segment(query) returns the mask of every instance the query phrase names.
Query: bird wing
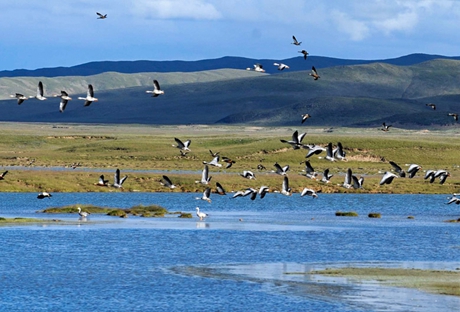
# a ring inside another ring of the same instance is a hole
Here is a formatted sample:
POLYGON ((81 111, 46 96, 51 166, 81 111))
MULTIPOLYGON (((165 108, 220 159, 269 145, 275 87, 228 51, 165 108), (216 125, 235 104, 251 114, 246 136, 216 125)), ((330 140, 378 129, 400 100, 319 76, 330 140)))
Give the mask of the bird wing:
POLYGON ((312 73, 317 76, 318 75, 315 67, 313 65, 312 67, 312 73))
POLYGON ((226 191, 225 190, 219 182, 216 182, 217 193, 222 195, 226 195, 226 191))
POLYGON ((315 172, 313 167, 311 165, 309 160, 307 160, 306 162, 305 160, 306 171, 307 173, 311 173, 315 172))
POLYGON ((158 81, 157 80, 153 80, 154 89, 158 91, 160 90, 160 86, 158 81))
POLYGON ((165 185, 169 187, 170 185, 171 187, 172 183, 168 176, 164 175, 163 174, 163 179, 165 183, 165 185))
POLYGON ((289 190, 289 181, 287 176, 285 176, 283 180, 282 189, 287 192, 289 192, 290 188, 289 190))
POLYGON ((90 83, 88 86, 87 95, 89 97, 94 97, 94 92, 93 87, 90 83))
POLYGON ((205 165, 202 172, 202 176, 201 181, 203 182, 207 182, 208 180, 209 169, 207 165, 205 165))
POLYGON ((394 162, 392 161, 389 162, 390 164, 398 174, 399 173, 402 171, 402 168, 394 162))
POLYGON ((101 17, 103 17, 103 15, 101 13, 97 12, 96 13, 97 15, 101 17))
POLYGON ((63 112, 64 111, 66 106, 68 102, 68 100, 61 99, 60 103, 60 107, 58 108, 60 108, 60 112, 63 112))
POLYGON ((292 37, 294 41, 294 43, 298 43, 298 42, 295 36, 293 35, 292 37))
POLYGON ((281 173, 283 171, 281 167, 278 163, 275 163, 274 165, 276 169, 276 173, 281 173))
POLYGON ((211 189, 208 187, 204 190, 203 195, 204 198, 209 198, 211 193, 211 189))
POLYGON ((328 145, 326 149, 327 155, 328 157, 333 158, 333 152, 332 143, 330 143, 332 142, 328 143, 328 145))
POLYGON ((121 186, 128 177, 127 175, 125 176, 124 177, 120 179, 120 184, 121 186))
POLYGON ((43 84, 40 80, 37 88, 37 95, 43 96, 44 92, 43 84))
POLYGON ((300 144, 305 136, 307 134, 305 133, 300 133, 302 134, 298 135, 296 140, 298 141, 298 144, 300 144))
POLYGON ((174 138, 175 142, 179 145, 177 147, 181 148, 181 149, 185 147, 184 143, 179 139, 178 138, 174 138))
POLYGON ((347 171, 346 175, 345 176, 344 184, 347 185, 351 185, 352 179, 352 170, 349 168, 347 171))
POLYGON ((120 171, 121 170, 117 169, 114 176, 114 184, 120 184, 120 171))

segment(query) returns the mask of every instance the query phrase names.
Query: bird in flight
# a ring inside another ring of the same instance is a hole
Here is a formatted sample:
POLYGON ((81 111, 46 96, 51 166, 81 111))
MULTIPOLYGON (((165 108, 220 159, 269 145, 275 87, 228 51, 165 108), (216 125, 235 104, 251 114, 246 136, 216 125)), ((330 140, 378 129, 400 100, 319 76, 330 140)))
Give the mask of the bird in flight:
POLYGON ((304 57, 305 61, 306 60, 309 53, 305 50, 301 50, 303 51, 299 51, 299 53, 302 53, 304 57))
POLYGON ((455 120, 456 121, 458 121, 458 114, 456 113, 448 113, 448 116, 452 116, 455 120))
POLYGON ((94 97, 94 90, 92 84, 89 84, 87 90, 87 96, 85 97, 78 97, 79 100, 85 100, 84 106, 88 106, 94 101, 98 101, 98 99, 94 97))
POLYGON ((292 44, 297 45, 295 46, 300 46, 302 42, 299 42, 293 34, 292 38, 293 40, 292 44))
POLYGON ((313 65, 312 68, 311 73, 308 74, 314 78, 314 80, 318 80, 320 77, 317 72, 315 67, 313 65))
POLYGON ((10 97, 18 99, 17 100, 18 105, 22 104, 24 101, 28 99, 28 97, 24 96, 25 95, 18 93, 13 94, 15 95, 10 95, 10 97))
POLYGON ((384 127, 380 129, 383 130, 381 131, 388 132, 389 130, 389 128, 393 125, 386 125, 386 124, 384 121, 382 125, 384 127))
POLYGON ((151 90, 146 91, 146 93, 151 93, 152 95, 152 97, 157 97, 162 94, 164 94, 164 91, 162 90, 161 89, 158 81, 157 80, 153 80, 153 83, 154 87, 153 91, 151 90))
POLYGON ((436 110, 436 105, 432 103, 429 103, 425 105, 430 107, 434 110, 436 110))
POLYGON ((107 14, 104 14, 104 15, 98 12, 95 13, 99 16, 98 17, 97 19, 106 19, 107 18, 107 14))

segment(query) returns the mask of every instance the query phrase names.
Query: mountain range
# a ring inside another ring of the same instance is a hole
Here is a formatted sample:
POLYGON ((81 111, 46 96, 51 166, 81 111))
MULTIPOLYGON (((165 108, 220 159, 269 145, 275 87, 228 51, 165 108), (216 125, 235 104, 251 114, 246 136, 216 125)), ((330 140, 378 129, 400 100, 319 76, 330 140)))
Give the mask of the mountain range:
POLYGON ((147 124, 239 124, 263 126, 300 126, 301 114, 308 113, 313 116, 304 125, 331 127, 380 127, 382 122, 405 128, 437 128, 447 126, 454 126, 456 122, 448 113, 459 112, 460 90, 458 83, 460 76, 460 57, 447 57, 435 55, 414 54, 394 59, 369 61, 359 60, 344 60, 311 56, 305 61, 301 56, 285 60, 258 60, 232 57, 192 62, 173 61, 169 62, 101 62, 89 63, 69 68, 55 68, 30 71, 19 77, 5 77, 6 73, 18 75, 20 71, 0 72, 0 94, 2 110, 1 121, 46 122, 61 123, 124 123, 147 124), (19 105, 8 96, 16 92, 33 95, 39 80, 43 81, 48 101, 30 99, 19 105), (92 83, 99 101, 86 108, 76 97, 84 95, 88 83, 92 83), (63 88, 73 97, 64 113, 59 113, 59 99, 51 97, 63 88), (154 98, 144 92, 152 88, 152 79, 158 79, 165 94, 154 98), (244 70, 256 63, 264 64, 267 74, 244 70), (273 62, 282 62, 289 65, 290 69, 279 72, 273 62), (309 74, 313 64, 321 78, 315 82, 309 74), (436 111, 425 105, 431 102, 437 105, 436 111), (64 72, 73 76, 57 74, 64 72))

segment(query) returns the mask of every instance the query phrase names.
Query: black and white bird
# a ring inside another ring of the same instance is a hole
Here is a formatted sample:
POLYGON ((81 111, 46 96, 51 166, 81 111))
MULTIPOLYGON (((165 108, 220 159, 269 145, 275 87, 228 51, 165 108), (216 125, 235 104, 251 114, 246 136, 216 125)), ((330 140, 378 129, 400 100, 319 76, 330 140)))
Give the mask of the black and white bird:
POLYGON ((72 99, 68 94, 67 92, 62 90, 60 95, 54 95, 54 97, 60 97, 61 99, 60 103, 59 110, 61 113, 64 112, 65 109, 69 100, 73 100, 72 99))
POLYGON ((277 66, 277 69, 281 71, 285 69, 289 69, 290 67, 288 65, 281 63, 276 63, 275 61, 274 66, 277 66))
POLYGON ((325 159, 333 162, 334 160, 335 162, 334 154, 332 146, 332 145, 331 141, 330 144, 329 142, 326 148, 326 155, 325 159))
POLYGON ((4 180, 4 178, 8 172, 8 170, 4 171, 4 172, 0 174, 0 180, 4 180))
POLYGON ((264 70, 263 67, 261 64, 257 63, 258 64, 254 64, 253 67, 254 68, 247 68, 247 70, 250 70, 258 72, 265 72, 265 68, 264 70))
POLYGON ((409 178, 413 178, 415 175, 422 167, 416 164, 411 164, 408 169, 407 172, 409 174, 409 178))
POLYGON ((379 184, 381 185, 385 184, 389 184, 392 183, 393 179, 398 177, 397 175, 391 172, 387 171, 388 172, 385 172, 379 184))
POLYGON ((25 95, 18 93, 13 94, 15 95, 10 95, 10 97, 18 99, 17 100, 17 104, 19 105, 23 103, 24 101, 28 99, 28 97, 24 96, 25 95))
POLYGON ((96 183, 93 184, 97 186, 101 186, 105 187, 109 185, 108 183, 109 181, 104 179, 104 175, 100 175, 99 179, 100 180, 96 183))
POLYGON ((201 198, 200 197, 196 197, 196 199, 203 200, 207 201, 207 202, 211 203, 210 194, 211 196, 211 191, 210 187, 207 187, 204 191, 201 198))
POLYGON ((104 14, 104 15, 98 12, 95 13, 99 16, 98 17, 97 19, 106 19, 107 18, 107 14, 104 14))
POLYGON ((299 134, 297 130, 293 133, 292 138, 293 139, 288 141, 283 139, 279 140, 283 143, 285 143, 291 145, 294 149, 298 149, 302 147, 302 145, 301 143, 306 134, 307 133, 303 133, 299 134))
POLYGON ((51 196, 53 195, 47 192, 42 192, 38 194, 37 198, 40 199, 53 197, 51 196))
POLYGON ((321 178, 321 182, 326 183, 330 183, 330 179, 334 176, 333 175, 329 173, 329 168, 328 168, 324 170, 322 180, 321 178))
POLYGON ((223 156, 222 159, 223 162, 227 163, 226 167, 225 168, 227 169, 231 167, 234 163, 236 163, 235 161, 227 157, 223 156))
POLYGON ((258 193, 257 190, 256 190, 252 188, 248 188, 244 191, 239 191, 235 193, 232 197, 232 198, 241 197, 245 197, 249 195, 251 200, 255 200, 256 197, 258 193))
POLYGON ((81 218, 86 218, 91 214, 88 212, 83 212, 81 209, 81 207, 78 207, 77 210, 78 210, 78 214, 79 214, 81 218))
POLYGON ((92 102, 97 101, 98 101, 98 99, 94 97, 94 90, 92 84, 88 84, 87 91, 87 96, 85 97, 78 97, 79 100, 85 100, 84 107, 91 105, 92 102))
POLYGON ((383 122, 381 130, 385 132, 388 132, 390 127, 392 127, 392 125, 387 125, 385 124, 387 123, 383 122))
POLYGON ((302 50, 298 52, 301 53, 302 53, 305 60, 306 60, 309 54, 306 50, 302 50))
POLYGON ((432 103, 427 103, 426 106, 428 106, 432 108, 434 110, 436 110, 436 105, 432 103))
POLYGON ((172 145, 172 146, 180 149, 181 150, 190 152, 191 150, 190 151, 189 147, 191 143, 191 140, 186 140, 188 141, 183 142, 179 139, 178 138, 174 138, 174 139, 177 144, 178 145, 172 145))
POLYGON ((161 89, 158 81, 157 80, 153 80, 153 84, 154 88, 153 90, 147 90, 146 93, 152 94, 152 97, 157 97, 162 94, 164 94, 164 91, 162 90, 161 89))
POLYGON ((424 177, 425 181, 426 179, 430 179, 430 181, 428 182, 432 183, 436 180, 435 179, 434 175, 436 171, 434 170, 427 170, 424 177))
POLYGON ((226 195, 226 192, 222 185, 218 182, 216 182, 216 193, 220 195, 226 195))
POLYGON ((211 150, 209 150, 210 153, 212 157, 216 157, 220 154, 219 150, 218 152, 214 152, 211 150))
POLYGON ((212 176, 209 176, 209 169, 208 165, 205 165, 202 171, 201 180, 197 181, 194 182, 196 183, 200 183, 204 185, 208 185, 212 178, 212 176))
POLYGON ((283 182, 282 185, 281 194, 288 196, 292 196, 291 189, 289 186, 289 181, 287 176, 284 176, 283 182))
POLYGON ((352 188, 353 187, 352 182, 352 172, 351 168, 348 168, 346 174, 345 173, 344 184, 343 182, 342 186, 348 189, 352 188))
POLYGON ((314 78, 314 80, 318 80, 320 77, 317 72, 316 68, 313 66, 312 65, 312 69, 310 73, 308 74, 314 78))
POLYGON ((123 188, 123 184, 128 177, 126 174, 122 179, 120 175, 120 171, 121 170, 117 169, 114 175, 114 184, 111 186, 118 188, 123 188))
POLYGON ((307 178, 316 180, 317 173, 316 172, 310 163, 309 159, 308 161, 307 159, 305 162, 305 175, 307 178))
POLYGON ((404 178, 406 175, 405 171, 398 165, 395 162, 391 161, 389 162, 390 164, 393 168, 395 172, 399 174, 400 177, 404 178))
POLYGON ((196 207, 196 214, 197 216, 200 220, 201 221, 204 219, 202 218, 208 217, 208 214, 201 212, 200 213, 200 208, 198 207, 196 207))
POLYGON ((217 156, 216 156, 209 162, 203 161, 203 164, 211 165, 217 167, 222 167, 222 164, 219 163, 220 158, 218 154, 217 156))
POLYGON ((44 95, 44 89, 43 84, 40 80, 37 87, 37 92, 35 96, 29 96, 29 98, 35 98, 42 101, 47 99, 44 95))
POLYGON ((251 171, 245 170, 245 172, 244 170, 242 174, 239 175, 241 176, 248 179, 256 179, 255 174, 251 171))
POLYGON ((305 145, 304 147, 308 148, 309 150, 305 158, 308 158, 312 156, 313 155, 318 155, 324 151, 326 151, 326 148, 322 147, 318 145, 305 145))
POLYGON ((448 113, 448 116, 452 116, 456 122, 457 120, 458 122, 458 114, 456 113, 448 113))
POLYGON ((317 198, 318 196, 316 192, 312 189, 308 188, 304 188, 301 193, 301 197, 306 196, 311 196, 313 198, 317 198))
POLYGON ((352 185, 354 189, 361 189, 363 188, 364 178, 365 177, 360 177, 359 179, 354 175, 352 175, 352 185))
POLYGON ((266 186, 261 186, 258 192, 259 195, 261 199, 265 197, 265 195, 269 192, 269 188, 266 186))
POLYGON ((310 116, 307 112, 306 114, 303 114, 301 115, 302 119, 301 123, 303 124, 307 119, 311 117, 311 114, 310 116))
POLYGON ((168 176, 164 175, 163 174, 161 181, 160 179, 160 184, 166 187, 171 188, 171 189, 176 188, 176 185, 174 185, 168 176))
POLYGON ((346 154, 344 150, 341 142, 338 142, 338 143, 337 147, 333 150, 333 154, 334 158, 341 160, 346 161, 346 154))
POLYGON ((297 45, 295 46, 300 46, 302 42, 299 42, 293 34, 292 38, 293 40, 292 44, 297 45))
POLYGON ((456 194, 454 194, 454 196, 447 198, 450 200, 445 204, 450 204, 454 203, 458 205, 459 203, 460 205, 460 197, 459 199, 456 195, 455 197, 456 194))
POLYGON ((440 170, 436 170, 438 171, 434 172, 433 177, 434 179, 439 178, 440 180, 440 184, 444 184, 445 180, 446 182, 447 177, 450 177, 450 173, 447 171, 442 169, 440 170))
POLYGON ((287 165, 283 167, 282 167, 276 162, 274 165, 274 168, 275 166, 276 170, 271 172, 275 172, 277 174, 282 175, 286 175, 289 170, 290 166, 288 165, 287 165))

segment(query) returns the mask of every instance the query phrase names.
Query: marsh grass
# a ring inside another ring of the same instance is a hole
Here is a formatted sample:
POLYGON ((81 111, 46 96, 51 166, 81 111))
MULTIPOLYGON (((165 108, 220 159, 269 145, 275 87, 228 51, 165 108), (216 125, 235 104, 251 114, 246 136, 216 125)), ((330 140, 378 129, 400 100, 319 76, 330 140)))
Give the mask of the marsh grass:
POLYGON ((117 191, 170 192, 202 192, 204 187, 196 183, 203 167, 202 161, 212 160, 209 149, 236 160, 235 164, 229 169, 210 167, 211 187, 218 181, 229 191, 236 191, 250 187, 259 187, 263 184, 270 186, 271 191, 280 190, 283 178, 271 172, 274 162, 291 167, 288 174, 293 192, 300 192, 303 187, 312 187, 325 193, 452 193, 460 188, 460 135, 455 132, 435 132, 401 131, 393 133, 381 133, 375 129, 334 129, 333 133, 324 133, 322 128, 275 128, 186 126, 170 127, 71 125, 59 129, 46 124, 0 124, 0 166, 20 166, 16 169, 10 169, 5 179, 0 182, 2 192, 104 192, 117 191), (304 167, 306 149, 294 150, 286 144, 281 143, 279 139, 289 139, 295 130, 308 132, 303 142, 325 145, 329 142, 336 144, 340 141, 344 147, 349 161, 328 162, 315 156, 310 158, 311 164, 320 175, 327 167, 334 176, 329 184, 323 184, 300 175, 304 167), (398 178, 389 185, 379 186, 383 172, 392 170, 388 160, 393 160, 405 169, 405 164, 417 163, 422 166, 422 170, 435 169, 447 169, 451 174, 444 185, 423 180, 424 172, 419 172, 414 179, 398 178), (113 173, 104 173, 106 179, 113 184, 113 174, 117 168, 129 176, 122 190, 109 187, 94 187, 101 173, 97 169, 113 170, 113 173), (352 168, 354 175, 365 177, 364 189, 352 190, 341 187, 347 168, 352 168), (158 182, 162 174, 131 172, 129 170, 158 170, 171 171, 168 175, 178 187, 172 190, 165 188, 158 182), (191 151, 184 157, 180 156, 179 149, 171 147, 175 137, 192 140, 191 151), (238 176, 244 170, 252 170, 258 178, 252 182, 238 176), (89 169, 94 168, 95 172, 69 168, 75 163, 80 163, 82 168, 89 169), (258 171, 257 164, 263 164, 268 170, 258 171), (63 171, 47 170, 51 167, 62 167, 63 171), (41 170, 27 170, 31 167, 41 170))
POLYGON ((347 212, 338 211, 334 214, 337 216, 354 217, 358 217, 358 213, 353 211, 347 212))
POLYGON ((381 214, 379 213, 369 213, 368 216, 370 218, 381 218, 381 214))
POLYGON ((69 205, 61 207, 54 207, 48 208, 40 212, 53 214, 60 213, 58 214, 67 213, 78 213, 78 207, 80 207, 84 212, 88 212, 92 214, 106 214, 110 216, 123 217, 127 217, 128 214, 135 216, 152 217, 163 217, 167 214, 176 214, 176 212, 171 213, 166 209, 160 206, 156 205, 137 205, 127 209, 108 207, 100 207, 92 205, 84 205, 77 204, 73 205, 69 205))

